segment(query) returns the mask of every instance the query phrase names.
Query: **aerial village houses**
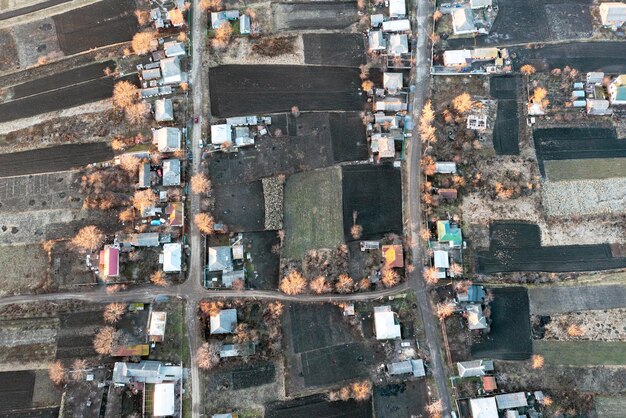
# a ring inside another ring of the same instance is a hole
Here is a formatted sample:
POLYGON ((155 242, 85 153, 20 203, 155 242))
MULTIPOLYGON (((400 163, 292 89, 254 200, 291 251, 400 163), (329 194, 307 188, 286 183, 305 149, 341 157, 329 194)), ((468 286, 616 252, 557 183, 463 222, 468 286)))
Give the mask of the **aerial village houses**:
POLYGON ((616 30, 620 28, 626 21, 626 3, 616 2, 605 2, 600 4, 599 11, 600 9, 600 16, 602 25, 611 28, 612 30, 616 30))
POLYGON ((401 337, 401 328, 397 314, 391 310, 391 306, 379 306, 374 308, 374 323, 376 339, 381 340, 395 339, 401 337))
POLYGON ((218 313, 210 316, 210 334, 233 334, 237 325, 237 309, 223 309, 218 313))

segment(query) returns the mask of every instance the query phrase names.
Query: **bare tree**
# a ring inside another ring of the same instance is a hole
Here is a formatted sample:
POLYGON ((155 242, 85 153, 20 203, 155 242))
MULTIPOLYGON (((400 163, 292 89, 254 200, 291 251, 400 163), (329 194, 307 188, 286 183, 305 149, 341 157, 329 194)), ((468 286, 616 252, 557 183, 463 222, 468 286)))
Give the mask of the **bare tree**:
POLYGON ((142 10, 138 9, 134 11, 134 14, 137 20, 137 22, 139 26, 143 26, 147 24, 148 23, 150 19, 150 15, 148 11, 146 10, 142 10))
POLYGON ((92 226, 87 226, 80 229, 76 236, 72 239, 71 244, 76 247, 80 249, 86 250, 92 252, 101 246, 104 240, 104 235, 98 227, 91 225, 92 226))
POLYGON ((199 3, 199 9, 203 11, 218 11, 222 9, 223 8, 222 1, 223 0, 201 0, 199 3))
POLYGON ((207 317, 218 315, 221 311, 224 306, 224 303, 220 301, 212 301, 202 300, 199 304, 199 309, 202 314, 207 317))
POLYGON ((169 285, 166 275, 163 271, 157 271, 153 273, 152 273, 150 277, 150 282, 158 286, 160 286, 165 287, 169 285))
POLYGON ((440 399, 436 401, 431 403, 427 405, 425 409, 428 414, 429 418, 441 418, 443 411, 443 403, 440 399))
POLYGON ((70 373, 71 378, 75 381, 79 381, 85 378, 88 365, 87 360, 83 359, 75 359, 73 363, 72 362, 72 367, 70 373))
POLYGON ((309 286, 312 291, 317 294, 330 293, 332 290, 332 286, 327 280, 324 276, 318 276, 310 282, 309 286))
POLYGON ((450 274, 454 277, 461 276, 463 273, 463 269, 462 265, 452 262, 449 268, 449 270, 450 274))
POLYGON ((130 154, 126 154, 120 157, 120 167, 131 176, 136 174, 141 164, 141 160, 137 157, 130 154))
POLYGON ((197 213, 194 218, 194 222, 200 231, 202 233, 206 235, 214 233, 214 225, 215 223, 213 217, 206 213, 197 213))
POLYGON ((473 107, 474 103, 469 94, 466 92, 459 95, 452 100, 452 105, 457 112, 461 113, 465 113, 473 107))
POLYGON ((195 194, 208 194, 211 189, 211 182, 204 173, 197 173, 191 177, 191 191, 195 194))
POLYGON ((150 109, 148 104, 144 102, 139 102, 129 106, 125 110, 125 115, 126 119, 130 124, 135 125, 140 125, 144 123, 149 113, 150 109))
POLYGON ((535 67, 529 64, 525 64, 520 68, 520 72, 525 75, 528 76, 536 73, 536 71, 535 67))
POLYGON ((352 292, 354 289, 354 283, 353 279, 346 274, 340 274, 335 285, 335 288, 338 293, 343 293, 343 294, 352 292))
POLYGON ((279 301, 275 301, 277 302, 273 302, 269 303, 265 312, 264 315, 265 316, 272 320, 278 320, 282 314, 283 313, 284 305, 279 301))
POLYGON ((143 32, 140 32, 134 35, 131 42, 131 46, 133 50, 136 54, 141 55, 146 54, 153 51, 155 47, 154 43, 152 42, 155 38, 155 33, 152 31, 147 31, 143 32))
POLYGON ((360 238, 362 234, 363 230, 363 227, 360 225, 356 224, 351 227, 351 234, 352 238, 356 240, 360 238))
POLYGON ((537 354, 533 354, 531 358, 531 368, 534 369, 539 369, 543 367, 545 363, 545 360, 543 356, 537 354))
POLYGON ((134 221, 135 216, 134 209, 131 207, 125 209, 119 213, 118 218, 121 222, 125 223, 126 222, 130 222, 134 221))
POLYGON ((219 362, 219 350, 217 345, 205 342, 198 348, 196 360, 199 368, 206 370, 213 369, 219 362))
POLYGON ((259 340, 259 332, 253 329, 246 323, 239 323, 235 330, 235 334, 233 338, 233 342, 238 343, 245 343, 250 342, 257 343, 259 340))
POLYGON ((352 391, 352 397, 357 401, 365 401, 371 397, 372 389, 372 383, 367 380, 363 381, 357 382, 352 383, 351 387, 352 391))
POLYGON ((97 353, 103 355, 108 355, 111 353, 114 344, 117 337, 117 332, 114 328, 109 326, 104 326, 106 327, 101 328, 94 338, 93 343, 94 348, 97 353))
POLYGON ((434 267, 429 267, 424 270, 424 274, 423 275, 425 282, 429 285, 435 285, 438 283, 439 279, 439 271, 434 267))
POLYGON ((374 87, 374 83, 370 80, 364 80, 362 83, 361 87, 363 91, 368 92, 370 92, 374 87))
POLYGON ((136 191, 133 196, 132 201, 133 199, 133 205, 136 209, 140 210, 146 207, 152 206, 156 202, 157 198, 156 194, 150 189, 146 189, 144 190, 136 191))
POLYGON ((119 321, 125 312, 127 307, 126 304, 120 303, 109 303, 105 308, 103 316, 106 323, 115 323, 119 321))
POLYGON ((576 324, 572 324, 567 327, 567 328, 566 332, 568 336, 573 337, 581 337, 584 333, 584 331, 582 327, 576 324))
POLYGON ((227 47, 230 42, 232 34, 232 27, 228 21, 224 21, 215 31, 215 36, 212 41, 213 47, 217 49, 223 49, 227 47))
POLYGON ((301 294, 306 288, 307 282, 300 272, 296 270, 291 270, 281 281, 279 287, 280 291, 286 294, 291 295, 301 294))
POLYGON ((112 98, 114 106, 120 109, 125 109, 137 102, 139 98, 139 89, 132 83, 128 81, 122 81, 117 83, 116 82, 113 92, 113 98, 112 98))
POLYGON ((360 280, 359 281, 357 285, 359 291, 366 291, 370 289, 371 285, 371 280, 367 277, 365 277, 360 280))
POLYGON ((236 291, 240 291, 245 289, 245 283, 243 279, 236 279, 232 282, 231 289, 236 291))
POLYGON ((454 307, 449 301, 445 301, 447 302, 438 303, 436 307, 436 311, 437 317, 441 320, 443 320, 451 316, 454 312, 454 307))
POLYGON ((384 268, 381 277, 381 282, 383 286, 387 288, 395 286, 399 283, 400 279, 398 274, 395 270, 384 268))
POLYGON ((50 380, 56 385, 61 385, 65 380, 65 368, 60 360, 58 360, 51 364, 48 371, 50 380))

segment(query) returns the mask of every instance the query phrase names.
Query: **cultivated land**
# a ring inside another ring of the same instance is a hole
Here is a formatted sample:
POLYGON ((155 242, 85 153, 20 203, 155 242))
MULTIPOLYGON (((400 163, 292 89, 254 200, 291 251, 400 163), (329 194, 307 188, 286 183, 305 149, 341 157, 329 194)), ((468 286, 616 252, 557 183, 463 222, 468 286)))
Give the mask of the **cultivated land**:
POLYGON ((547 315, 588 310, 606 309, 626 307, 626 286, 621 284, 599 284, 595 285, 585 285, 538 287, 529 289, 530 313, 534 315, 547 315))
POLYGON ((510 52, 515 54, 514 65, 518 69, 525 64, 531 64, 539 71, 549 71, 555 68, 563 68, 567 66, 574 68, 581 72, 596 71, 601 71, 618 74, 626 71, 626 63, 623 58, 623 52, 626 42, 572 42, 570 43, 561 43, 532 48, 518 47, 510 48, 510 52))
POLYGON ((517 287, 491 289, 494 294, 494 299, 490 304, 492 313, 489 333, 483 336, 482 341, 472 342, 471 353, 473 358, 492 358, 506 360, 524 360, 530 357, 532 350, 531 330, 529 320, 529 310, 528 293, 525 288, 517 287))
POLYGON ((329 402, 323 395, 316 395, 312 396, 299 398, 290 401, 270 403, 266 408, 266 416, 270 416, 276 418, 308 418, 312 417, 321 418, 368 418, 372 416, 372 411, 371 402, 357 402, 353 401, 341 402, 329 402))
POLYGON ((264 227, 265 213, 262 181, 258 180, 250 183, 239 183, 216 187, 212 190, 215 197, 215 217, 218 222, 222 222, 228 225, 229 229, 236 232, 249 231, 262 231, 264 227))
POLYGON ((418 416, 425 413, 425 408, 428 402, 428 389, 426 381, 423 379, 416 381, 403 382, 398 384, 392 384, 384 386, 378 386, 374 387, 373 402, 376 416, 388 418, 402 418, 414 416, 418 416))
POLYGON ((599 396, 595 398, 595 406, 596 412, 599 417, 608 418, 621 418, 623 412, 626 407, 626 397, 615 397, 599 396))
POLYGON ((551 341, 535 340, 533 343, 533 352, 544 357, 546 362, 554 364, 578 366, 609 365, 626 365, 626 343, 622 342, 588 341, 551 341))
POLYGON ((626 158, 603 158, 597 159, 592 158, 588 159, 579 159, 557 160, 544 161, 544 165, 545 177, 550 181, 576 180, 593 179, 602 179, 626 177, 626 158))
POLYGON ((136 8, 134 0, 107 0, 107 2, 98 2, 91 5, 70 11, 53 17, 60 46, 66 56, 90 49, 122 42, 129 41, 137 31, 137 20, 133 13, 136 8))
POLYGON ((285 203, 284 214, 285 242, 283 250, 283 255, 288 258, 297 259, 302 258, 308 250, 324 248, 336 248, 343 240, 343 227, 341 173, 340 168, 329 168, 310 172, 300 173, 289 177, 285 186, 285 203))
POLYGON ((323 0, 314 2, 272 2, 273 26, 273 32, 312 29, 316 30, 323 29, 331 30, 336 29, 340 30, 346 29, 358 21, 356 2, 352 1, 331 1, 323 0))
POLYGON ((359 33, 354 34, 316 33, 303 33, 304 54, 305 64, 312 65, 326 65, 356 67, 365 63, 365 39, 363 35, 359 33))
POLYGON ((362 110, 365 98, 358 93, 360 83, 358 69, 342 67, 266 65, 258 66, 245 66, 229 65, 212 68, 209 72, 212 114, 219 117, 225 117, 245 114, 287 112, 295 105, 302 111, 313 110, 362 110))

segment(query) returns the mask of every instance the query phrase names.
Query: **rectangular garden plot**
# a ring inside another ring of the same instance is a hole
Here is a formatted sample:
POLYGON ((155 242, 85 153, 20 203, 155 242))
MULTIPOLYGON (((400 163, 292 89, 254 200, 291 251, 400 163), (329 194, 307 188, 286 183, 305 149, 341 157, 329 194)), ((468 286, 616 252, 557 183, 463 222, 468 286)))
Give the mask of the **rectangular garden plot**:
POLYGON ((113 158, 113 152, 106 142, 95 142, 93 143, 64 145, 47 148, 0 155, 0 177, 11 176, 16 176, 40 173, 58 171, 64 171, 84 166, 91 163, 106 161, 113 158))
POLYGON ((425 378, 414 381, 408 381, 397 384, 392 384, 384 386, 374 386, 373 402, 375 407, 376 417, 395 418, 401 418, 423 416, 427 416, 425 408, 428 403, 428 389, 425 378))
POLYGON ((544 160, 543 165, 546 178, 552 181, 574 180, 595 179, 604 179, 622 177, 626 177, 626 158, 592 158, 588 159, 550 160, 544 160))
POLYGON ((368 418, 372 417, 372 411, 371 402, 357 402, 352 400, 345 402, 331 402, 323 395, 315 395, 303 398, 297 398, 289 401, 272 403, 266 406, 265 411, 265 416, 275 418, 368 418))
POLYGON ((502 99, 508 99, 515 100, 517 97, 517 90, 518 78, 511 76, 493 76, 490 80, 490 95, 495 99, 501 100, 502 99))
POLYGON ((531 64, 539 71, 549 71, 555 68, 562 68, 568 66, 581 72, 596 71, 601 71, 609 73, 621 73, 626 71, 626 63, 624 56, 625 42, 572 42, 568 43, 548 44, 536 49, 529 49, 524 46, 509 48, 509 52, 515 55, 514 65, 518 70, 522 65, 531 64))
POLYGON ((316 33, 308 33, 303 35, 305 63, 312 65, 326 65, 356 67, 365 63, 365 43, 363 35, 359 33, 353 34, 344 34, 328 33, 324 34, 316 33))
POLYGON ((621 157, 626 157, 626 141, 618 139, 615 128, 593 127, 589 128, 567 127, 557 128, 534 129, 533 134, 537 156, 541 173, 545 176, 544 160, 591 159, 603 159, 621 157))
POLYGON ((492 358, 506 360, 524 360, 529 358, 532 352, 531 329, 529 319, 529 305, 527 289, 521 287, 493 288, 494 300, 490 303, 492 320, 490 332, 483 337, 482 341, 472 343, 471 352, 473 358, 492 358))
POLYGON ((215 208, 214 215, 216 222, 225 223, 228 227, 230 231, 238 232, 251 231, 260 231, 264 230, 265 220, 265 213, 263 187, 262 182, 259 180, 254 182, 246 183, 233 184, 226 186, 218 186, 213 188, 213 196, 215 196, 215 208))
POLYGON ((104 2, 100 2, 73 10, 53 17, 55 24, 59 41, 61 48, 66 55, 74 54, 94 48, 129 41, 138 30, 137 20, 133 13, 136 8, 134 1, 130 0, 108 0, 104 2))
POLYGON ((529 289, 530 307, 531 314, 536 315, 549 315, 587 310, 594 310, 618 308, 626 307, 626 286, 619 284, 609 284, 605 285, 558 286, 539 287, 529 289))
POLYGON ((273 27, 275 32, 290 30, 319 29, 342 29, 347 28, 358 21, 357 7, 355 1, 334 1, 323 0, 312 2, 307 1, 301 2, 272 2, 273 27))
POLYGON ((353 240, 351 230, 353 217, 356 213, 356 224, 361 225, 363 229, 361 239, 377 239, 388 233, 402 234, 402 206, 401 171, 390 165, 379 166, 367 165, 356 165, 342 167, 344 237, 347 242, 353 240))
MULTIPOLYGON (((365 97, 359 94, 360 82, 358 69, 343 67, 273 65, 252 66, 226 65, 210 69, 210 86, 212 114, 221 117, 260 113, 290 112, 294 105, 301 111, 314 110, 318 111, 329 110, 350 110, 359 111, 363 109, 365 97)), ((315 3, 310 5, 317 7, 315 3)))
POLYGON ((554 272, 587 271, 605 270, 626 267, 626 258, 614 257, 609 244, 585 245, 557 246, 540 247, 536 244, 541 241, 539 229, 524 224, 506 223, 496 223, 490 225, 490 250, 478 252, 478 272, 482 274, 491 274, 499 272, 519 272, 523 271, 554 272))
POLYGON ((350 343, 348 344, 331 346, 312 351, 308 351, 301 354, 302 371, 306 387, 312 387, 333 384, 341 381, 367 377, 369 373, 368 368, 376 362, 373 354, 367 343, 350 343))
POLYGON ((499 100, 497 104, 497 115, 493 132, 493 144, 497 155, 519 155, 519 129, 518 106, 516 100, 499 100))
POLYGON ((256 289, 273 290, 278 289, 279 267, 279 255, 273 251, 273 247, 280 242, 277 231, 266 231, 262 232, 249 232, 244 234, 243 243, 245 251, 249 253, 251 257, 251 261, 246 263, 246 269, 248 269, 247 282, 248 286, 256 289))
POLYGON ((284 256, 288 258, 302 258, 309 250, 319 248, 334 248, 343 242, 343 230, 341 176, 340 168, 328 168, 321 170, 296 174, 288 178, 285 189, 285 215, 284 219, 285 239, 284 256))
POLYGON ((535 340, 533 343, 533 353, 542 355, 545 359, 546 363, 553 364, 579 366, 589 366, 602 365, 615 366, 626 365, 626 342, 586 341, 551 341, 535 340))
POLYGON ((15 371, 13 372, 6 372, 0 373, 0 411, 10 411, 16 409, 26 409, 31 407, 35 382, 35 373, 32 371, 15 371))

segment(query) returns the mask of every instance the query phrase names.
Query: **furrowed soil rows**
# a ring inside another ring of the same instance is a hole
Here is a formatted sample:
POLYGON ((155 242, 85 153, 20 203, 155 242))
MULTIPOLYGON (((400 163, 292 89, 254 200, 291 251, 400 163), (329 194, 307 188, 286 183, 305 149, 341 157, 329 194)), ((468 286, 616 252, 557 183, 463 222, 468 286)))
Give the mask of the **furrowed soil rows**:
POLYGON ((393 418, 401 418, 422 416, 426 416, 425 408, 428 403, 428 389, 426 380, 422 379, 413 381, 407 381, 397 384, 392 384, 384 386, 374 386, 373 402, 375 409, 376 417, 393 418))
POLYGON ((210 69, 210 85, 212 114, 221 117, 260 113, 288 112, 296 105, 300 111, 347 110, 359 111, 363 109, 365 97, 359 93, 360 82, 358 69, 343 67, 267 65, 257 66, 225 65, 210 69))
POLYGON ((599 310, 626 307, 626 285, 616 284, 609 285, 594 285, 538 287, 529 289, 530 309, 531 314, 536 315, 549 315, 588 310, 599 310))
POLYGON ((90 49, 112 44, 129 41, 138 29, 136 18, 133 13, 136 8, 134 0, 107 0, 73 10, 53 17, 55 24, 60 47, 67 56, 90 49))
POLYGON ((351 233, 353 214, 357 215, 356 223, 364 228, 361 239, 374 239, 379 238, 388 233, 402 234, 401 180, 401 172, 390 165, 379 166, 362 165, 342 167, 344 236, 345 241, 353 240, 351 233))
POLYGON ((316 29, 345 29, 358 21, 358 9, 355 1, 334 1, 323 0, 312 2, 272 2, 273 25, 275 32, 293 30, 316 29))
POLYGON ((0 411, 10 411, 16 409, 25 409, 31 406, 35 381, 35 373, 31 371, 16 371, 14 372, 6 372, 0 373, 0 411))
POLYGON ((38 94, 45 92, 62 88, 87 81, 104 78, 104 73, 105 69, 115 70, 116 66, 114 61, 110 60, 105 62, 97 63, 76 68, 60 73, 41 78, 14 86, 12 100, 38 94))
POLYGON ((532 352, 531 328, 529 318, 529 302, 527 289, 521 287, 493 288, 494 299, 490 304, 492 315, 491 331, 485 335, 483 341, 473 343, 471 348, 472 358, 492 358, 506 360, 524 360, 529 358, 532 352))
POLYGON ((349 343, 349 344, 326 347, 313 351, 308 351, 301 354, 302 371, 306 387, 312 387, 332 384, 348 380, 367 377, 370 374, 368 368, 375 363, 375 358, 371 350, 366 343, 349 343), (327 367, 332 364, 332 367, 327 367))
POLYGON ((298 398, 289 401, 272 403, 266 406, 266 416, 274 418, 309 418, 313 417, 320 418, 370 418, 372 414, 371 402, 358 402, 351 400, 344 402, 331 402, 323 395, 316 395, 303 398, 298 398))
MULTIPOLYGON (((600 71, 619 74, 626 71, 626 62, 624 58, 624 51, 626 47, 626 42, 618 41, 616 42, 576 42, 547 45, 537 49, 528 49, 524 47, 515 47, 509 48, 509 52, 515 54, 514 65, 517 70, 524 64, 531 64, 539 71, 543 72, 558 68, 563 69, 566 65, 581 72, 600 71)), ((519 26, 525 30, 525 26, 519 26)))
POLYGON ((588 128, 570 127, 535 129, 533 134, 537 156, 541 173, 545 176, 544 160, 591 159, 603 159, 621 157, 626 157, 626 141, 618 139, 615 128, 592 127, 588 128))
POLYGON ((542 247, 537 245, 540 241, 540 232, 538 227, 532 225, 504 222, 493 222, 490 227, 490 251, 478 251, 478 272, 482 274, 490 274, 500 272, 556 272, 589 271, 603 270, 626 267, 626 258, 614 257, 609 244, 558 246, 550 246, 542 247))
POLYGON ((69 170, 87 165, 91 163, 106 161, 113 158, 113 152, 106 142, 95 142, 93 143, 64 145, 41 149, 0 155, 0 177, 17 176, 40 173, 69 170))
POLYGON ((44 0, 28 6, 10 10, 6 12, 0 14, 0 20, 4 20, 41 10, 60 4, 65 3, 72 0, 44 0))
POLYGON ((355 34, 343 34, 329 33, 325 34, 313 33, 303 34, 305 64, 316 65, 327 65, 355 67, 365 63, 365 41, 363 35, 359 33, 355 34))
POLYGON ((493 132, 493 144, 497 155, 519 155, 519 139, 518 135, 519 131, 518 127, 519 123, 518 114, 517 110, 518 106, 516 100, 499 100, 497 104, 497 115, 493 132))

